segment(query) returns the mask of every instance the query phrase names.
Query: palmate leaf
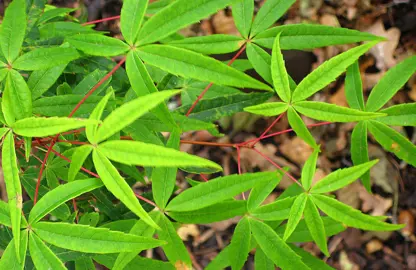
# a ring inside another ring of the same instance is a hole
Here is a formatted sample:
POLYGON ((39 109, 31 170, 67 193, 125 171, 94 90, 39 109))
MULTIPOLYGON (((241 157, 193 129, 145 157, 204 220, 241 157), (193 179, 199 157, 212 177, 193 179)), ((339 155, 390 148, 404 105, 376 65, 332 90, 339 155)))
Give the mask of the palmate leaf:
POLYGON ((67 64, 58 65, 48 69, 37 70, 32 73, 28 79, 27 84, 32 94, 32 100, 35 100, 42 96, 57 80, 60 76, 64 70, 67 64))
POLYGON ((179 265, 186 269, 192 269, 192 264, 191 259, 187 249, 184 244, 184 243, 177 233, 175 228, 171 221, 161 212, 157 212, 160 216, 158 225, 159 225, 161 229, 158 233, 158 239, 165 241, 168 244, 161 246, 168 259, 173 265, 179 265))
POLYGON ((294 103, 293 107, 299 112, 304 115, 314 119, 320 120, 324 120, 334 122, 349 122, 365 120, 376 118, 384 115, 383 114, 362 111, 323 102, 307 101, 300 101, 295 103, 294 103))
MULTIPOLYGON (((164 209, 174 190, 176 182, 177 167, 168 168, 166 167, 158 167, 153 170, 152 175, 152 189, 153 197, 155 201, 159 208, 164 209)), ((165 146, 179 151, 180 141, 180 132, 172 132, 168 141, 165 146)))
POLYGON ((219 165, 211 161, 173 149, 151 144, 148 144, 136 141, 117 141, 115 140, 102 143, 96 148, 108 158, 112 160, 123 164, 132 165, 163 167, 178 167, 182 166, 185 167, 189 166, 210 168, 216 171, 221 171, 222 169, 219 165))
POLYGON ((313 153, 312 153, 306 161, 302 169, 301 177, 301 181, 302 185, 305 190, 309 190, 312 184, 313 178, 315 174, 316 169, 316 165, 319 153, 319 149, 314 149, 313 153))
POLYGON ((294 201, 289 213, 288 223, 287 224, 283 239, 285 241, 288 239, 293 232, 297 226, 297 225, 301 219, 305 208, 308 197, 306 193, 301 193, 303 194, 298 195, 294 201))
POLYGON ((182 223, 187 224, 207 224, 221 221, 225 220, 230 219, 237 216, 243 216, 247 211, 246 201, 236 200, 226 200, 226 201, 214 204, 213 205, 196 210, 190 211, 169 211, 168 215, 175 220, 182 223))
POLYGON ((281 33, 278 33, 275 40, 273 47, 272 54, 271 67, 271 71, 273 82, 274 88, 281 100, 287 103, 290 103, 292 93, 290 88, 288 74, 286 70, 285 63, 280 47, 280 37, 281 33))
POLYGON ((184 0, 178 0, 159 11, 146 22, 141 29, 138 36, 137 44, 142 45, 156 42, 172 34, 186 26, 199 21, 201 19, 205 18, 230 4, 234 0, 196 0, 192 1, 184 0))
POLYGON ((415 166, 416 166, 416 146, 410 142, 407 138, 393 129, 382 123, 375 121, 368 121, 368 129, 377 141, 382 145, 384 149, 395 154, 399 158, 415 166))
POLYGON ((282 50, 304 50, 311 49, 333 45, 338 45, 363 41, 381 40, 381 37, 375 36, 366 32, 362 32, 355 30, 344 28, 312 24, 289 24, 287 25, 283 25, 271 28, 258 34, 253 40, 256 44, 272 49, 276 35, 281 31, 280 44, 282 50))
POLYGON ((348 226, 365 230, 378 231, 390 231, 397 230, 404 227, 404 225, 389 224, 382 221, 378 218, 363 214, 362 212, 340 202, 333 198, 323 195, 315 194, 310 197, 317 207, 333 219, 343 223, 348 226))
POLYGON ((246 39, 249 37, 252 21, 254 10, 254 1, 248 0, 242 0, 244 1, 239 1, 233 4, 232 9, 232 13, 235 25, 241 35, 246 39))
POLYGON ((351 108, 363 111, 365 110, 365 107, 363 94, 363 90, 358 60, 356 62, 347 68, 346 76, 345 81, 345 93, 348 104, 351 108))
POLYGON ((356 180, 378 162, 378 160, 374 160, 369 162, 352 167, 349 168, 339 169, 333 172, 325 177, 312 187, 310 191, 312 193, 325 193, 337 190, 343 187, 348 185, 356 180))
POLYGON ((100 187, 104 184, 98 179, 87 179, 85 180, 80 180, 76 181, 63 185, 61 185, 44 195, 36 204, 32 209, 29 216, 29 224, 33 224, 41 219, 47 214, 58 207, 59 205, 63 204, 67 201, 80 195, 100 187))
POLYGON ((318 147, 315 140, 307 128, 305 124, 295 110, 291 107, 289 107, 287 112, 288 120, 290 125, 297 135, 298 136, 303 139, 306 143, 310 145, 311 147, 316 148, 318 147))
POLYGON ((261 222, 254 219, 250 219, 250 222, 252 233, 258 244, 266 255, 279 267, 283 269, 311 269, 302 262, 301 257, 291 250, 289 246, 277 235, 275 231, 267 225, 261 222))
POLYGON ((8 62, 11 63, 18 57, 21 48, 26 32, 27 23, 26 16, 26 0, 15 0, 10 3, 5 11, 4 17, 2 21, 1 28, 1 33, 0 37, 1 47, 3 54, 8 62))
POLYGON ((247 207, 249 211, 254 209, 261 205, 261 204, 270 194, 276 187, 279 183, 283 177, 283 173, 280 172, 276 178, 274 178, 269 182, 262 182, 255 186, 254 187, 251 191, 247 201, 247 207))
POLYGON ((294 202, 295 198, 296 197, 286 197, 288 198, 280 199, 272 203, 264 205, 250 211, 251 216, 252 216, 259 219, 268 221, 275 220, 284 220, 289 218, 290 209, 294 202))
POLYGON ((234 231, 229 248, 228 254, 232 269, 242 269, 247 259, 250 248, 250 242, 251 234, 249 218, 245 217, 239 221, 234 231))
POLYGON ((278 20, 292 5, 296 0, 267 0, 264 4, 260 9, 257 14, 252 24, 250 36, 253 37, 266 29, 278 20))
POLYGON ((138 34, 145 14, 148 6, 148 0, 136 1, 138 0, 127 0, 123 2, 122 10, 121 8, 120 27, 121 31, 124 38, 129 45, 133 45, 136 40, 138 34))
POLYGON ((170 97, 179 93, 181 91, 176 91, 172 90, 170 91, 166 90, 166 91, 154 93, 141 97, 126 103, 121 106, 117 108, 108 116, 104 120, 101 126, 98 128, 96 136, 96 141, 100 142, 110 137, 117 132, 121 130, 132 123, 138 118, 161 103, 166 99, 170 97))
POLYGON ((240 37, 236 36, 229 35, 223 34, 213 34, 215 35, 192 37, 178 40, 174 40, 167 43, 169 45, 181 48, 208 55, 213 54, 223 54, 230 53, 236 51, 244 44, 245 40, 240 37))
POLYGON ((374 120, 383 123, 387 125, 400 126, 416 126, 416 103, 409 103, 407 104, 401 104, 395 105, 383 110, 381 110, 378 112, 387 114, 388 115, 374 120))
POLYGON ((112 164, 99 150, 93 150, 93 161, 96 169, 104 184, 109 191, 117 198, 123 203, 134 213, 150 225, 158 229, 158 227, 154 221, 150 218, 148 214, 143 208, 135 196, 132 189, 130 187, 120 175, 116 168, 112 164))
MULTIPOLYGON (((351 135, 351 158, 354 164, 355 165, 359 165, 365 163, 369 161, 368 147, 367 130, 367 121, 361 121, 355 126, 351 135)), ((367 171, 360 177, 363 184, 367 191, 371 193, 370 171, 367 171)))
MULTIPOLYGON (((126 71, 132 88, 138 97, 141 97, 153 93, 158 92, 158 90, 154 84, 152 79, 144 64, 138 56, 136 51, 132 51, 128 53, 126 61, 126 71)), ((170 127, 176 127, 176 123, 173 119, 171 114, 165 103, 161 103, 152 110, 152 113, 160 119, 164 123, 170 127)))
POLYGON ((40 222, 32 225, 34 232, 43 240, 53 245, 67 249, 88 253, 93 253, 104 254, 109 253, 132 252, 137 250, 150 249, 164 244, 165 242, 151 238, 138 236, 110 230, 102 228, 98 228, 82 225, 54 222, 40 222))
MULTIPOLYGON (((148 237, 152 237, 155 232, 155 228, 154 228, 150 226, 142 220, 138 220, 130 230, 129 233, 134 235, 148 237)), ((114 263, 113 270, 120 270, 125 269, 125 268, 137 255, 137 254, 141 252, 138 250, 134 252, 128 252, 120 253, 114 263)), ((161 223, 159 221, 162 215, 161 215, 157 212, 153 212, 149 213, 150 217, 157 223, 161 223)))
POLYGON ((12 239, 9 243, 4 251, 3 250, 2 256, 0 260, 0 269, 15 270, 24 270, 26 255, 28 244, 28 231, 24 229, 21 233, 20 244, 20 257, 19 259, 16 255, 15 245, 15 241, 12 239))
POLYGON ((313 202, 310 198, 308 198, 306 204, 304 211, 304 218, 309 231, 312 237, 317 245, 323 253, 327 256, 329 256, 329 253, 326 240, 326 236, 324 224, 317 208, 313 202))
POLYGON ((389 101, 396 93, 409 79, 416 71, 416 56, 413 56, 406 59, 398 64, 394 67, 389 70, 378 82, 371 91, 367 101, 366 108, 367 111, 377 111, 389 101))
POLYGON ((265 103, 244 108, 244 112, 245 111, 255 114, 267 116, 272 116, 279 115, 282 113, 286 112, 288 109, 288 104, 281 102, 268 102, 270 103, 265 103))
MULTIPOLYGON (((230 67, 225 64, 204 55, 183 49, 167 45, 147 45, 149 46, 140 47, 137 51, 140 58, 147 63, 173 74, 187 78, 191 78, 211 82, 215 84, 240 87, 251 88, 269 91, 273 91, 270 87, 233 68, 230 67)), ((177 1, 174 3, 178 3, 182 1, 177 1)))
POLYGON ((334 57, 326 61, 322 64, 316 69, 309 74, 302 80, 294 91, 292 95, 292 101, 295 102, 300 101, 306 99, 312 95, 326 86, 333 81, 340 75, 363 54, 380 41, 373 41, 368 43, 358 46, 334 57))
MULTIPOLYGON (((201 100, 194 108, 192 112, 189 116, 189 118, 196 119, 203 121, 214 121, 219 119, 225 116, 229 116, 242 111, 246 107, 254 104, 258 104, 263 102, 270 98, 273 95, 270 93, 252 93, 248 94, 242 93, 237 94, 229 95, 223 95, 219 97, 208 99, 201 100)), ((191 106, 187 105, 179 108, 175 111, 179 113, 184 114, 188 111, 191 106)))
POLYGON ((277 176, 275 172, 264 172, 262 173, 249 173, 242 175, 233 175, 215 178, 206 183, 202 183, 196 186, 186 190, 176 197, 172 199, 166 208, 167 211, 190 211, 200 209, 217 203, 233 197, 240 193, 250 189, 261 181, 270 181, 277 176))
POLYGON ((2 97, 2 111, 7 124, 10 125, 16 120, 31 116, 32 112, 32 102, 31 93, 24 79, 17 71, 13 70, 9 70, 6 80, 4 91, 2 97))
POLYGON ((21 223, 22 213, 21 215, 23 201, 22 194, 22 189, 20 183, 19 174, 19 170, 17 166, 15 146, 12 132, 9 132, 5 137, 3 141, 2 150, 2 166, 8 199, 9 210, 12 229, 15 245, 15 249, 17 258, 20 258, 20 233, 21 223))
POLYGON ((76 49, 70 48, 57 47, 55 48, 39 48, 22 55, 13 63, 13 68, 21 70, 36 70, 47 69, 64 64, 66 64, 76 59, 80 56, 76 49))
POLYGON ((11 125, 13 132, 17 134, 22 136, 33 137, 44 137, 64 132, 70 130, 79 128, 95 122, 94 120, 80 119, 75 118, 59 117, 41 118, 43 117, 30 117, 18 121, 11 125))
POLYGON ((121 55, 127 52, 131 48, 127 44, 115 38, 105 36, 98 34, 81 34, 79 35, 75 35, 67 38, 66 40, 73 46, 77 49, 86 53, 90 55, 101 56, 114 56, 121 55))
POLYGON ((54 269, 63 270, 68 269, 64 265, 62 261, 49 249, 37 235, 32 232, 29 235, 29 248, 30 254, 36 269, 43 270, 54 269))

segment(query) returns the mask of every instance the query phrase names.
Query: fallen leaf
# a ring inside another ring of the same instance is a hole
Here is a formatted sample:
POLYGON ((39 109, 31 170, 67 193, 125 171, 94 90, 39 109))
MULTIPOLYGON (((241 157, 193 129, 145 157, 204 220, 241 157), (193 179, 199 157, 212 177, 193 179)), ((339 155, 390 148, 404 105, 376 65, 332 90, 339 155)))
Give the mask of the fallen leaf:
POLYGON ((177 231, 177 232, 179 236, 183 241, 187 241, 189 238, 190 237, 196 238, 197 237, 200 235, 200 232, 196 224, 183 224, 177 231))
POLYGON ((372 194, 368 193, 364 187, 360 185, 359 196, 362 201, 362 204, 361 209, 363 212, 367 212, 371 210, 370 215, 375 216, 381 216, 383 215, 388 211, 386 210, 390 209, 393 203, 393 200, 389 198, 384 198, 377 194, 372 194))

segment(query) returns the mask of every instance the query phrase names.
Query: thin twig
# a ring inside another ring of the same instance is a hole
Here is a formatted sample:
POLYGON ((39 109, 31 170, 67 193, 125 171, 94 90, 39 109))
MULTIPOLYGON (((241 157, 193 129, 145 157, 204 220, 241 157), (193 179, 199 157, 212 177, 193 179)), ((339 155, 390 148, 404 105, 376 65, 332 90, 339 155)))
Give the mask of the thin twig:
POLYGON ((82 24, 83 26, 88 25, 95 24, 108 21, 115 20, 119 19, 120 17, 120 15, 116 16, 115 16, 101 19, 87 22, 82 24))

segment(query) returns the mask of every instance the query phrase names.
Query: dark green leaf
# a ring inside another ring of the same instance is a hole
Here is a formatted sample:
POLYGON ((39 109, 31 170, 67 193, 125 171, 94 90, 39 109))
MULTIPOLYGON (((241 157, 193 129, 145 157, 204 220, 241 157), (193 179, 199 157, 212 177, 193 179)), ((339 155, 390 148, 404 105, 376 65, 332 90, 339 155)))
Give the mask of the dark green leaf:
POLYGON ((316 165, 319 153, 319 149, 314 149, 313 153, 312 153, 306 161, 302 169, 301 178, 301 183, 305 190, 309 190, 311 186, 313 178, 315 174, 316 169, 316 165))
MULTIPOLYGON (((367 121, 362 121, 357 124, 353 130, 351 137, 351 157, 354 165, 359 165, 365 163, 369 161, 368 147, 367 136, 367 121)), ((361 177, 361 181, 369 193, 371 190, 370 171, 366 171, 361 177)))
POLYGON ((242 269, 247 259, 250 248, 250 242, 251 234, 249 218, 245 217, 239 221, 234 231, 229 248, 228 254, 232 269, 242 269))
POLYGON ((346 97, 348 104, 351 108, 364 111, 365 109, 362 84, 359 66, 358 60, 356 62, 347 68, 346 76, 345 81, 345 91, 346 97))
POLYGON ((271 71, 271 56, 267 52, 257 45, 253 43, 248 43, 246 49, 247 57, 250 62, 255 70, 264 80, 270 84, 274 83, 273 82, 271 71))
POLYGON ((252 216, 262 220, 270 221, 271 220, 284 220, 288 218, 289 217, 290 209, 293 204, 295 197, 287 197, 289 198, 280 199, 272 203, 261 206, 251 211, 250 213, 252 216))
POLYGON ((326 240, 326 236, 324 224, 318 210, 313 202, 308 197, 306 204, 304 214, 304 218, 309 231, 312 237, 317 245, 323 253, 327 256, 329 256, 329 253, 326 240))
POLYGON ((45 270, 54 269, 63 270, 68 269, 64 265, 62 261, 60 261, 58 257, 49 249, 37 235, 32 232, 29 235, 29 248, 31 257, 36 268, 40 270, 45 270))
POLYGON ((306 193, 301 193, 303 194, 298 195, 294 201, 289 213, 288 223, 287 224, 283 239, 285 241, 288 239, 293 232, 297 226, 302 217, 302 215, 304 211, 308 197, 306 193))
POLYGON ((32 73, 28 79, 27 84, 32 94, 32 100, 36 100, 52 86, 57 80, 65 69, 66 65, 58 65, 48 69, 37 70, 32 73))

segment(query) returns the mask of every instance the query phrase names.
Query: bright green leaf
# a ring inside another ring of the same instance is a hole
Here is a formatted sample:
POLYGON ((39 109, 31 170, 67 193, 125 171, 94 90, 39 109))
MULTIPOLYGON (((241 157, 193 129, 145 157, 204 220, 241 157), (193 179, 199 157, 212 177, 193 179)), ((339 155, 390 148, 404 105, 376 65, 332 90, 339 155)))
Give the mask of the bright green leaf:
POLYGON ((304 218, 307 226, 312 237, 317 245, 323 253, 327 256, 329 256, 329 253, 326 240, 326 236, 324 224, 318 210, 313 202, 308 197, 306 204, 304 214, 304 218))
POLYGON ((75 150, 72 156, 70 166, 68 172, 68 182, 74 181, 78 173, 86 159, 94 148, 90 145, 82 145, 75 150))
POLYGON ((71 48, 56 47, 54 48, 39 48, 24 54, 17 59, 13 64, 13 68, 21 70, 36 70, 47 69, 55 67, 61 65, 66 64, 78 58, 79 58, 79 53, 75 49, 71 48))
POLYGON ((313 152, 306 161, 302 169, 301 178, 301 183, 305 190, 309 190, 311 186, 313 178, 315 174, 317 161, 320 150, 315 148, 313 152))
POLYGON ((248 43, 246 49, 247 57, 250 62, 255 70, 264 80, 270 84, 274 83, 273 82, 271 70, 271 56, 267 52, 257 45, 253 43, 248 43))
MULTIPOLYGON (((102 115, 107 105, 109 99, 113 94, 113 92, 109 92, 105 97, 101 99, 97 106, 95 107, 90 116, 89 120, 97 121, 85 126, 86 127, 86 135, 89 142, 93 144, 97 143, 96 136, 97 131, 98 127, 98 124, 101 120, 102 115)), ((83 162, 86 159, 84 158, 83 162)))
POLYGON ((232 269, 238 270, 242 269, 247 259, 250 248, 250 240, 251 236, 250 223, 247 217, 240 220, 235 228, 231 241, 229 248, 228 254, 231 264, 232 269))
POLYGON ((275 40, 272 52, 271 68, 271 72, 273 81, 274 88, 278 95, 284 102, 289 103, 291 99, 291 95, 292 93, 290 88, 288 74, 286 70, 285 63, 280 47, 280 37, 281 33, 278 33, 275 40))
POLYGON ((253 17, 254 9, 254 1, 250 0, 242 0, 244 1, 239 1, 232 5, 232 13, 235 25, 242 36, 247 39, 249 36, 250 31, 253 17))
POLYGON ((125 0, 122 5, 120 21, 120 27, 122 34, 124 38, 128 44, 133 45, 136 40, 138 34, 148 5, 149 0, 140 0, 142 1, 134 0, 125 0))
POLYGON ((37 235, 32 232, 29 235, 29 248, 30 254, 36 269, 43 270, 56 269, 61 270, 65 270, 67 269, 64 265, 62 261, 60 261, 58 257, 49 249, 37 235))
POLYGON ((270 103, 265 103, 244 108, 245 111, 255 114, 267 116, 272 116, 279 115, 287 111, 289 106, 285 103, 281 102, 268 102, 270 103))
POLYGON ((230 35, 222 34, 213 34, 215 35, 203 36, 191 37, 183 39, 177 40, 172 41, 167 43, 168 45, 185 49, 199 53, 210 55, 211 54, 223 54, 230 53, 236 51, 244 44, 244 40, 240 37, 230 35))
MULTIPOLYGON (((351 137, 351 158, 354 165, 358 165, 363 164, 369 161, 368 147, 367 134, 367 121, 360 121, 355 127, 352 132, 351 137)), ((369 193, 371 190, 370 171, 366 171, 361 177, 361 181, 369 193)))
POLYGON ((301 138, 308 144, 312 147, 315 148, 317 147, 315 140, 301 118, 297 113, 292 107, 289 107, 287 112, 288 120, 290 125, 297 135, 301 138))
POLYGON ((302 217, 302 215, 304 211, 308 197, 305 192, 297 196, 293 204, 289 213, 289 216, 287 225, 283 238, 284 242, 288 239, 295 229, 302 217))
POLYGON ((359 66, 358 60, 350 66, 347 69, 345 81, 345 93, 348 104, 351 108, 359 110, 364 111, 365 109, 362 84, 359 66))
POLYGON ((387 116, 375 119, 377 121, 383 123, 387 125, 400 126, 416 126, 416 103, 410 103, 406 104, 400 104, 392 106, 386 109, 380 111, 380 113, 384 113, 388 115, 387 116))
POLYGON ((82 51, 90 55, 101 56, 114 56, 121 55, 127 52, 131 48, 127 44, 115 38, 105 36, 98 34, 81 34, 73 36, 67 38, 68 42, 77 49, 82 51))
POLYGON ((277 186, 281 180, 283 175, 283 173, 279 173, 275 178, 268 182, 261 182, 252 189, 248 198, 247 203, 247 207, 249 211, 250 211, 257 208, 270 194, 277 186))
POLYGON ((16 257, 15 245, 15 241, 12 239, 9 243, 4 251, 3 251, 0 262, 0 269, 11 270, 24 270, 26 254, 28 245, 28 232, 29 231, 25 230, 21 232, 20 247, 20 258, 16 257))
POLYGON ((32 94, 32 100, 36 100, 52 86, 57 80, 60 77, 66 66, 65 64, 63 65, 58 65, 48 69, 37 70, 32 73, 28 79, 27 84, 32 94))
POLYGON ((256 250, 256 252, 254 256, 254 265, 255 269, 270 270, 275 270, 275 267, 273 262, 270 258, 269 259, 261 248, 257 247, 256 250))
POLYGON ((10 212, 9 207, 7 203, 1 200, 0 201, 0 224, 7 226, 7 227, 11 227, 12 225, 11 226, 10 212))
POLYGON ((269 204, 264 205, 257 208, 251 211, 250 212, 251 215, 259 219, 268 221, 273 220, 284 220, 288 218, 289 218, 290 209, 293 204, 295 197, 289 197, 287 198, 281 199, 269 204))

